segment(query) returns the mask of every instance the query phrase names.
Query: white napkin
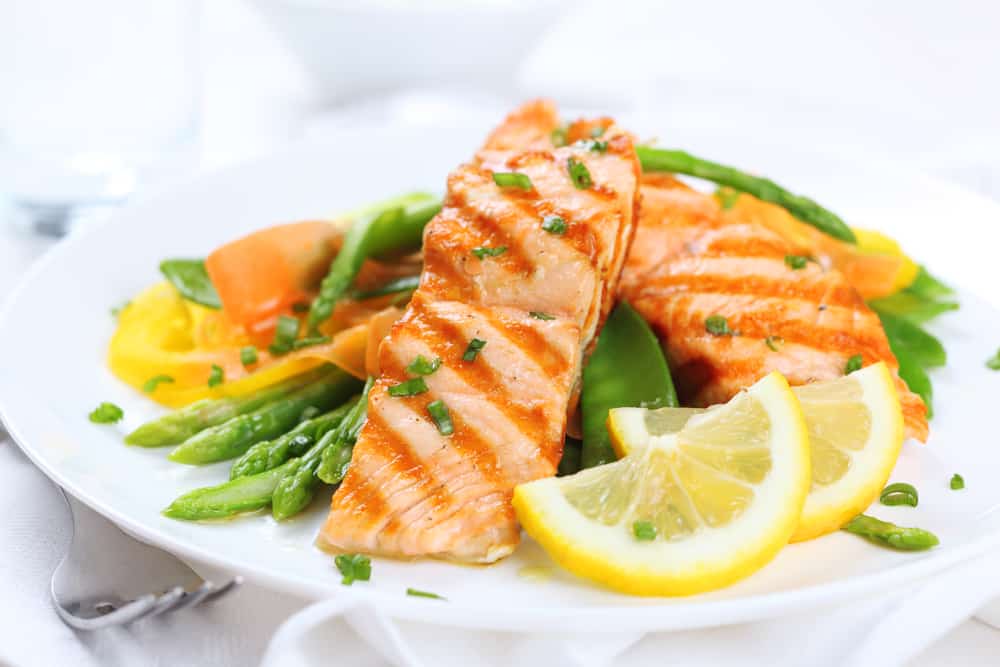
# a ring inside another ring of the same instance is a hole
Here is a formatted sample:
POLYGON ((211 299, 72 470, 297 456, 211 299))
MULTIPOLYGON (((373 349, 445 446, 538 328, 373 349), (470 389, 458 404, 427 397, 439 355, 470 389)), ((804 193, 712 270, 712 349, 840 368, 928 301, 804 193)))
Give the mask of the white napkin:
MULTIPOLYGON (((775 667, 807 664, 885 667, 903 664, 962 622, 1000 591, 1000 580, 995 576, 1000 554, 990 554, 899 593, 789 618, 719 628, 669 633, 572 636, 469 631, 393 620, 360 603, 331 600, 307 606, 305 601, 248 584, 213 605, 96 633, 77 633, 64 626, 52 610, 48 592, 49 577, 68 544, 70 518, 55 488, 8 439, 0 438, 0 505, 8 510, 0 526, 0 665, 11 667, 42 665, 106 666, 179 665, 245 666, 260 663, 265 667, 316 667, 328 665, 424 667, 535 665, 579 667, 630 666, 677 663, 691 666, 729 664, 775 667)), ((115 540, 129 539, 108 524, 99 538, 112 550, 115 540)), ((74 512, 92 512, 75 502, 74 512)))

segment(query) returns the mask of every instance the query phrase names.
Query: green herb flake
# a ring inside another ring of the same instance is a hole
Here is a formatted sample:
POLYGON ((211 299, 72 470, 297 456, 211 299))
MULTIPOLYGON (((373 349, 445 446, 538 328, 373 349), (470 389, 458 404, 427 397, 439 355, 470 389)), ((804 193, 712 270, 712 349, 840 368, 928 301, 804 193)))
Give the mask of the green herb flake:
POLYGON ((639 541, 651 541, 655 539, 657 535, 657 531, 654 525, 648 521, 635 521, 632 526, 634 538, 639 541))
POLYGON ((480 351, 484 348, 488 341, 476 338, 473 338, 469 343, 465 351, 462 356, 463 361, 470 362, 475 361, 480 351))
POLYGON ((295 340, 292 344, 292 349, 297 350, 308 347, 329 343, 333 339, 329 336, 325 335, 314 335, 295 340))
POLYGON ((566 145, 568 136, 568 126, 562 125, 553 130, 550 135, 550 138, 554 147, 562 147, 566 145))
POLYGON ((482 246, 471 249, 471 251, 474 256, 481 260, 487 257, 496 257, 502 255, 508 250, 507 246, 490 247, 482 246))
POLYGON ((207 384, 209 388, 221 385, 224 381, 224 369, 216 364, 212 364, 207 384))
POLYGON ((299 313, 299 314, 308 312, 310 309, 310 304, 306 302, 299 301, 292 304, 291 308, 294 313, 299 313))
POLYGON ((705 328, 708 333, 718 336, 731 336, 736 334, 730 327, 726 318, 722 315, 714 314, 705 319, 705 328))
POLYGON ((723 210, 729 210, 733 208, 739 199, 740 192, 728 187, 719 187, 713 195, 720 205, 723 210))
POLYGON ((422 355, 418 355, 415 360, 406 367, 406 371, 411 375, 420 376, 424 376, 432 374, 441 366, 441 358, 436 358, 430 361, 422 355))
POLYGON ((894 483, 885 487, 881 493, 879 500, 884 505, 890 506, 907 505, 913 507, 917 507, 919 502, 919 495, 917 490, 913 485, 906 483, 894 483))
POLYGON ((846 363, 844 370, 845 375, 861 369, 863 365, 863 358, 861 354, 856 354, 851 356, 846 363))
POLYGON ((240 359, 243 366, 249 366, 258 362, 258 352, 255 346, 247 346, 240 349, 240 359))
POLYGON ((292 350, 294 344, 299 332, 300 324, 298 319, 290 316, 283 315, 279 316, 273 341, 269 347, 269 351, 276 356, 284 354, 292 350))
POLYGON ((216 310, 221 309, 221 300, 208 275, 204 260, 198 259, 171 259, 162 261, 159 267, 161 272, 164 276, 185 299, 216 310))
POLYGON ((541 227, 544 231, 557 235, 563 235, 567 230, 567 226, 563 218, 554 215, 550 215, 544 217, 541 227))
POLYGON ((791 270, 799 270, 803 269, 807 266, 809 259, 806 257, 798 255, 787 255, 783 258, 785 263, 791 270))
POLYGON ((960 490, 965 488, 965 484, 964 479, 961 475, 956 473, 951 477, 950 482, 950 490, 960 490))
POLYGON ((530 311, 529 314, 532 318, 540 320, 547 321, 555 320, 555 317, 547 313, 539 311, 530 311))
POLYGON ((567 163, 567 167, 570 178, 574 186, 578 189, 587 189, 593 186, 593 181, 590 172, 584 163, 570 156, 567 163))
POLYGON ((389 395, 395 397, 412 397, 427 392, 428 388, 423 377, 416 377, 387 388, 389 395))
POLYGON ((87 416, 92 423, 99 424, 114 424, 118 422, 123 418, 124 414, 123 410, 118 406, 109 402, 102 402, 87 416))
POLYGON ((407 588, 406 593, 409 596, 418 597, 441 600, 446 600, 446 598, 434 593, 420 590, 412 588, 407 588))
POLYGON ((776 352, 781 350, 784 346, 785 342, 781 336, 770 335, 765 338, 765 343, 771 350, 776 352))
POLYGON ((342 575, 342 584, 350 586, 356 581, 369 581, 371 576, 371 561, 367 556, 360 554, 342 554, 335 557, 335 564, 337 568, 342 575))
POLYGON ((526 174, 515 172, 493 172, 493 180, 496 185, 506 188, 509 187, 516 188, 527 191, 533 189, 533 185, 531 179, 526 174))
POLYGON ((574 145, 582 149, 598 153, 606 153, 608 148, 608 142, 592 139, 584 139, 576 142, 574 145))
POLYGON ((986 367, 992 370, 1000 370, 1000 349, 993 356, 986 361, 986 367))
POLYGON ((143 386, 143 391, 146 393, 153 393, 160 384, 165 383, 173 383, 175 382, 174 378, 168 375, 161 374, 148 379, 143 386))
POLYGON ((436 400, 427 405, 427 410, 434 421, 440 434, 446 436, 450 435, 454 433, 454 426, 447 405, 441 400, 436 400))

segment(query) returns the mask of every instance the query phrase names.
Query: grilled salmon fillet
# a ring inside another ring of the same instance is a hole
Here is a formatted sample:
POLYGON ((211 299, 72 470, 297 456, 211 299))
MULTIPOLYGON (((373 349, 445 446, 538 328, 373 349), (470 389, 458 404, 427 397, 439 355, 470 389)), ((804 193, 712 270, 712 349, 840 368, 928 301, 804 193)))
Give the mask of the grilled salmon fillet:
POLYGON ((802 269, 793 269, 784 261, 787 255, 809 255, 809 249, 763 225, 722 214, 718 201, 665 175, 645 175, 642 186, 642 216, 621 282, 621 294, 652 326, 663 343, 682 404, 703 407, 724 402, 771 371, 779 371, 794 385, 842 377, 848 358, 860 353, 865 365, 884 360, 896 376, 908 436, 925 442, 928 432, 925 404, 898 376, 898 365, 877 315, 869 309, 860 294, 839 271, 810 261, 802 269), (737 335, 714 335, 706 329, 706 318, 720 314, 737 335))
POLYGON ((419 286, 400 321, 396 322, 378 350, 381 375, 370 393, 367 419, 355 447, 349 471, 333 498, 330 513, 316 542, 328 550, 405 557, 429 556, 467 562, 492 562, 512 552, 519 540, 519 529, 510 501, 514 485, 555 474, 562 452, 567 411, 580 382, 582 363, 612 305, 637 218, 639 168, 630 137, 607 120, 574 123, 569 129, 569 140, 588 137, 595 124, 605 129, 600 142, 554 148, 549 137, 559 122, 553 105, 536 101, 516 111, 494 132, 476 158, 450 174, 443 211, 426 227, 423 246, 425 263, 419 286), (410 396, 393 396, 389 391, 415 376, 407 367, 419 357, 440 361, 440 368, 423 377, 428 391, 410 396), (531 189, 497 186, 493 174, 513 171, 530 177, 531 189), (453 434, 430 417, 428 406, 439 401, 448 407, 453 434), (569 172, 570 161, 584 165, 592 183, 574 183, 569 172), (553 216, 562 220, 554 232, 541 228, 553 216), (476 354, 466 354, 476 339, 486 342, 476 354))

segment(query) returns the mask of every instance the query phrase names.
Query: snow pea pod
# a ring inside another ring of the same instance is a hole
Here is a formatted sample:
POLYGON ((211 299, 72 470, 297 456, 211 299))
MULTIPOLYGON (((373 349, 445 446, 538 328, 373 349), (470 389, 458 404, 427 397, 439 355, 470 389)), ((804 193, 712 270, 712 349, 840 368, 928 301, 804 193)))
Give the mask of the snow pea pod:
POLYGON ((642 317, 628 303, 620 302, 612 312, 602 330, 595 348, 584 370, 581 403, 583 442, 580 467, 587 468, 616 460, 606 425, 609 409, 621 407, 643 407, 647 408, 676 407, 678 403, 670 372, 657 338, 642 317))

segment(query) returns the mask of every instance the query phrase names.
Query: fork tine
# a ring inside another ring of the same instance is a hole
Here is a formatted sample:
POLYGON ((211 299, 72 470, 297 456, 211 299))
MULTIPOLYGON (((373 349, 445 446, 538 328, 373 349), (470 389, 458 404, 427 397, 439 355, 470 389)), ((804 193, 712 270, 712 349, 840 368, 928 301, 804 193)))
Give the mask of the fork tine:
POLYGON ((178 604, 170 609, 170 611, 175 611, 194 606, 198 604, 215 590, 215 585, 210 581, 206 581, 191 593, 186 593, 178 603, 178 604))
POLYGON ((224 584, 216 588, 203 598, 200 602, 204 604, 211 602, 223 596, 239 586, 243 583, 243 576, 238 575, 224 584))
POLYGON ((177 606, 186 594, 184 588, 180 586, 175 586, 158 597, 154 606, 145 616, 150 618, 162 614, 172 609, 177 606))

